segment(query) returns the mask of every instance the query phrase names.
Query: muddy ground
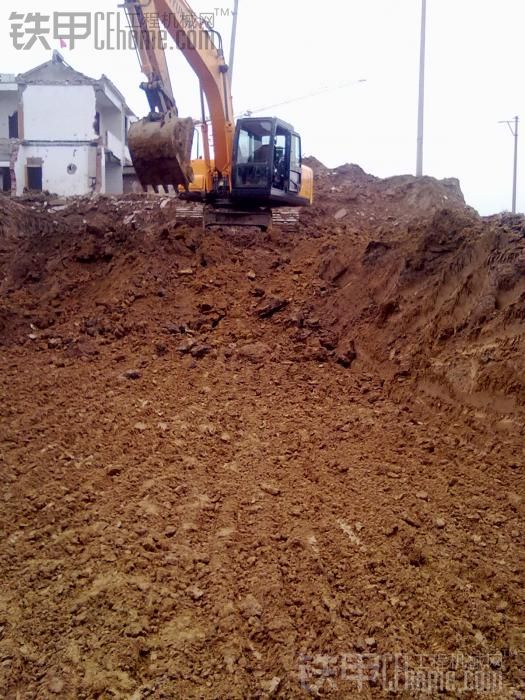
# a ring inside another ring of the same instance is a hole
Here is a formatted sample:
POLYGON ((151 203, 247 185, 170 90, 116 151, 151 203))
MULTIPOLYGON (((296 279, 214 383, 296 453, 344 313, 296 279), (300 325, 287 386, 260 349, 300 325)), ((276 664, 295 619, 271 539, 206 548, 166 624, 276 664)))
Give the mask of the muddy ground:
POLYGON ((178 216, 172 199, 156 197, 0 200, 0 386, 2 505, 0 512, 0 696, 7 698, 308 698, 525 698, 523 584, 525 229, 523 218, 504 215, 483 219, 465 205, 457 182, 404 177, 381 181, 350 165, 331 172, 315 162, 318 198, 314 209, 302 211, 297 233, 218 230, 206 233, 178 216))

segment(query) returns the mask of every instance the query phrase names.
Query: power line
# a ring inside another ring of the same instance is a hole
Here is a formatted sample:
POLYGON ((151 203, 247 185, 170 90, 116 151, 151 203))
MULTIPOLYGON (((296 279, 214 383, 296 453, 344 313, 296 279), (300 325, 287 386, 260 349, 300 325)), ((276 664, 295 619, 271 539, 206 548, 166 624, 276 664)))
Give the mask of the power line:
POLYGON ((367 79, 359 79, 357 80, 347 81, 334 85, 325 86, 319 89, 300 96, 297 96, 281 102, 252 109, 246 110, 237 114, 236 117, 245 116, 249 116, 255 113, 271 109, 299 101, 328 92, 338 90, 353 85, 367 82, 367 79))

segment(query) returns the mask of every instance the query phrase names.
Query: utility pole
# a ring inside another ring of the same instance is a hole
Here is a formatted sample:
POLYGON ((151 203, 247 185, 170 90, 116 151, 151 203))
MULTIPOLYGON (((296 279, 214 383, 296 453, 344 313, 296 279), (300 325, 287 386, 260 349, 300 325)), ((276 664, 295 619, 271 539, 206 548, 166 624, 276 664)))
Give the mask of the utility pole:
POLYGON ((499 122, 507 124, 514 138, 514 150, 513 173, 513 183, 512 206, 512 213, 516 214, 517 196, 517 178, 518 156, 518 135, 519 117, 515 116, 514 120, 506 120, 499 122))
POLYGON ((239 0, 234 0, 234 5, 232 23, 232 27, 230 45, 229 67, 230 81, 230 86, 231 86, 233 75, 234 58, 235 54, 235 48, 237 28, 238 9, 239 5, 239 0))
POLYGON ((516 214, 517 194, 517 176, 518 154, 518 129, 519 119, 516 115, 514 122, 514 154, 513 177, 513 192, 512 209, 512 213, 516 214))
POLYGON ((424 127, 424 105, 425 83, 425 63, 426 41, 426 6, 427 0, 422 0, 421 17, 420 55, 419 84, 418 119, 417 152, 416 175, 419 177, 423 175, 423 149, 424 127))

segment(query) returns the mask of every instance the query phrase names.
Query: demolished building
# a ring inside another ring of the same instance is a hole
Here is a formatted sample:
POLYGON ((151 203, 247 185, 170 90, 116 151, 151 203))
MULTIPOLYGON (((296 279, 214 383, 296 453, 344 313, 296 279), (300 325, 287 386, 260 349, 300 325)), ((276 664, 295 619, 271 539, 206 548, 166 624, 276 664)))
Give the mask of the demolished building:
POLYGON ((93 79, 73 69, 58 52, 54 51, 51 60, 19 75, 0 73, 0 191, 19 196, 26 191, 48 191, 65 196, 86 194, 92 192, 115 194, 122 193, 124 168, 131 163, 127 146, 127 130, 135 116, 114 84, 104 75, 99 79, 93 79))

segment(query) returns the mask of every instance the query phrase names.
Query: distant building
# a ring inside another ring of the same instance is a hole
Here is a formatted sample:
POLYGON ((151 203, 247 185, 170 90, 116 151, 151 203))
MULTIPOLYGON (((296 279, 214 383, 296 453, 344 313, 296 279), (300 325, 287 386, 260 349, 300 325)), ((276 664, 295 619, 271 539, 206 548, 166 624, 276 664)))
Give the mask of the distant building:
POLYGON ((92 192, 119 194, 123 192, 123 168, 130 165, 127 135, 129 124, 135 117, 119 91, 105 75, 96 80, 77 72, 55 51, 51 60, 20 75, 0 74, 0 190, 18 195, 26 191, 47 191, 65 196, 86 194, 92 192))

